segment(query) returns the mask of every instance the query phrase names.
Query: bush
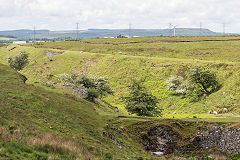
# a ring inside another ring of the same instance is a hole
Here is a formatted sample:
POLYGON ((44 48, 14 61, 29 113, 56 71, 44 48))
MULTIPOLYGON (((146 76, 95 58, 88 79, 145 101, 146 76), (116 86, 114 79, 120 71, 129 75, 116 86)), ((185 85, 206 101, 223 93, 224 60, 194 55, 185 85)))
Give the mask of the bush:
POLYGON ((71 73, 73 74, 62 74, 58 76, 58 80, 61 81, 83 86, 87 91, 88 92, 86 97, 85 98, 91 101, 94 101, 94 99, 105 96, 108 94, 113 94, 113 92, 110 87, 108 78, 106 77, 100 77, 92 75, 85 74, 81 74, 79 75, 75 73, 71 73))
POLYGON ((218 89, 219 89, 220 85, 218 80, 216 74, 212 72, 208 69, 203 67, 196 67, 192 69, 190 73, 189 78, 190 83, 191 83, 198 89, 203 93, 201 94, 206 94, 208 95, 212 93, 218 89))
POLYGON ((25 52, 21 52, 20 54, 14 57, 10 57, 8 58, 8 62, 11 68, 16 69, 18 71, 22 70, 29 62, 28 58, 28 54, 25 52))
POLYGON ((179 76, 174 76, 170 77, 167 81, 168 86, 167 87, 169 91, 175 91, 174 94, 178 95, 182 95, 186 94, 189 89, 190 91, 190 87, 188 83, 183 81, 183 78, 179 76))
POLYGON ((161 113, 158 109, 157 104, 158 104, 158 100, 157 97, 153 96, 152 93, 148 93, 146 89, 142 84, 144 82, 140 81, 133 81, 132 85, 130 86, 131 92, 130 90, 130 95, 127 97, 123 97, 126 103, 126 108, 129 112, 133 114, 137 114, 139 116, 153 116, 158 115, 161 113))
POLYGON ((170 77, 167 81, 168 87, 167 85, 168 89, 168 90, 173 91, 178 89, 176 88, 180 88, 179 87, 182 83, 183 82, 183 78, 178 76, 174 76, 170 77))

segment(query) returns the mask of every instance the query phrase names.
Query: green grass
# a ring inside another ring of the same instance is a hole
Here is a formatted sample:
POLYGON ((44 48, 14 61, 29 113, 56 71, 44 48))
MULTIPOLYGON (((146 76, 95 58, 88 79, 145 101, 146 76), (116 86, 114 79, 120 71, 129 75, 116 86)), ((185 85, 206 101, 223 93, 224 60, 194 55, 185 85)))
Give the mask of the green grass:
MULTIPOLYGON (((13 142, 20 146, 30 148, 31 152, 30 157, 36 154, 61 159, 91 158, 96 159, 106 159, 110 157, 114 159, 135 159, 142 157, 146 159, 158 159, 145 150, 141 142, 141 135, 147 132, 149 128, 162 124, 171 126, 180 132, 183 137, 190 137, 197 127, 207 124, 211 125, 231 123, 229 127, 239 127, 239 117, 231 116, 232 113, 239 114, 240 95, 239 70, 240 65, 238 61, 239 55, 238 46, 240 42, 236 41, 232 42, 155 43, 146 43, 146 41, 158 41, 164 39, 154 38, 125 39, 117 40, 83 40, 91 43, 69 42, 45 43, 41 45, 10 45, 0 47, 0 97, 0 134, 1 142, 7 145, 13 142), (122 113, 115 113, 103 107, 84 100, 55 86, 41 84, 41 81, 56 81, 56 75, 63 73, 71 73, 72 71, 79 72, 86 72, 102 76, 108 76, 115 94, 104 98, 105 101, 119 108, 122 113), (190 102, 191 98, 185 98, 173 96, 166 89, 166 80, 173 75, 187 76, 189 70, 195 65, 208 66, 213 71, 215 71, 223 86, 219 91, 198 102, 190 102), (135 78, 146 78, 145 87, 161 100, 159 106, 164 109, 163 118, 153 118, 129 116, 120 97, 129 94, 128 84, 135 78), (23 83, 23 77, 15 71, 6 66, 8 57, 18 54, 21 50, 29 53, 30 63, 22 72, 28 79, 27 84, 23 83), (118 140, 126 149, 121 149, 108 138, 102 135, 103 130, 112 135, 118 134, 118 140), (190 56, 186 54, 193 50, 202 51, 209 51, 218 53, 208 57, 202 56, 190 56), (230 114, 224 114, 217 117, 206 113, 211 109, 219 111, 225 107, 229 109, 230 114), (46 55, 47 50, 54 52, 64 51, 61 55, 49 59, 46 55), (128 43, 132 41, 140 41, 145 43, 128 43), (166 47, 166 51, 161 51, 161 47, 166 47), (118 128, 124 128, 123 132, 119 132, 118 128), (126 53, 118 54, 123 49, 126 53), (173 115, 174 110, 178 113, 173 115), (81 49, 85 51, 80 53, 81 49), (133 48, 130 50, 125 48, 133 48)), ((19 153, 12 152, 12 156, 21 156, 26 155, 19 147, 19 153)), ((187 37, 176 37, 180 39, 187 39, 187 37)), ((192 37, 197 40, 204 37, 192 37)), ((212 39, 219 37, 206 37, 212 39)))
MULTIPOLYGON (((224 42, 220 41, 202 42, 171 43, 159 42, 157 41, 176 40, 218 39, 239 39, 239 37, 157 37, 147 38, 143 38, 117 39, 101 39, 85 40, 77 42, 67 42, 45 43, 36 44, 35 46, 27 45, 17 46, 19 45, 10 45, 6 47, 0 47, 2 57, 0 59, 1 62, 6 64, 6 58, 11 55, 14 55, 24 50, 30 54, 30 64, 21 72, 29 78, 28 83, 44 81, 55 80, 54 76, 64 73, 79 72, 88 72, 92 74, 109 77, 112 87, 115 92, 114 96, 107 96, 104 100, 120 109, 122 113, 127 114, 121 99, 122 96, 126 96, 129 92, 127 87, 133 78, 146 78, 146 87, 156 96, 160 99, 159 107, 164 109, 164 117, 170 116, 175 111, 179 114, 189 116, 188 114, 205 114, 210 110, 220 111, 224 108, 228 108, 230 112, 238 114, 240 111, 240 84, 238 80, 240 65, 239 60, 240 56, 240 41, 228 41, 224 42), (187 77, 189 70, 194 66, 208 66, 212 71, 216 72, 219 79, 223 86, 219 91, 212 94, 208 97, 197 102, 192 102, 191 97, 185 98, 172 96, 170 92, 166 91, 166 81, 170 76, 177 75, 187 77), (49 59, 46 55, 47 50, 54 52, 64 52, 63 54, 49 59), (9 50, 16 46, 18 47, 9 52, 9 50), (124 54, 117 54, 121 51, 124 54), (143 42, 141 43, 132 43, 134 42, 143 42), (79 51, 87 51, 82 53, 79 51)), ((212 116, 206 114, 205 118, 211 118, 212 116)))
MULTIPOLYGON (((90 158, 95 159, 106 159, 106 157, 111 157, 114 159, 124 159, 138 155, 143 154, 142 157, 153 157, 150 153, 146 152, 141 144, 128 138, 120 137, 118 138, 121 143, 126 144, 126 149, 121 149, 109 138, 102 135, 103 130, 112 133, 112 129, 107 126, 112 122, 108 120, 118 117, 113 113, 101 108, 95 104, 91 103, 73 95, 69 94, 53 87, 44 86, 40 87, 24 83, 21 75, 7 66, 0 64, 0 143, 0 158, 13 157, 21 157, 25 156, 26 159, 37 159, 36 156, 41 156, 56 159, 74 159, 78 158, 82 159, 86 159, 90 158)), ((130 134, 125 133, 127 137, 130 134)))

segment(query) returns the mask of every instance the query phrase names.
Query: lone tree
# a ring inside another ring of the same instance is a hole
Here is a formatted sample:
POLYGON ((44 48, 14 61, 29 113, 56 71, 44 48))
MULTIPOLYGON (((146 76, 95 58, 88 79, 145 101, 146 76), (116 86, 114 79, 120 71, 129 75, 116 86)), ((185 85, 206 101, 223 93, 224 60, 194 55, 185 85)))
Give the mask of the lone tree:
POLYGON ((28 58, 28 54, 25 52, 20 52, 20 54, 14 57, 10 57, 8 58, 8 62, 11 68, 16 69, 18 71, 22 70, 29 62, 28 58))
POLYGON ((147 92, 146 88, 142 85, 142 81, 133 81, 132 85, 130 86, 131 92, 130 90, 130 95, 127 97, 122 98, 125 100, 126 104, 126 108, 129 112, 133 114, 135 113, 139 116, 153 116, 158 115, 161 113, 160 110, 158 110, 157 104, 159 103, 157 97, 156 97, 151 93, 147 92))
POLYGON ((198 67, 200 66, 193 68, 191 72, 190 73, 189 79, 191 83, 197 86, 200 90, 202 92, 205 94, 209 95, 210 94, 217 90, 220 86, 219 82, 215 73, 211 72, 209 69, 202 67, 198 67))

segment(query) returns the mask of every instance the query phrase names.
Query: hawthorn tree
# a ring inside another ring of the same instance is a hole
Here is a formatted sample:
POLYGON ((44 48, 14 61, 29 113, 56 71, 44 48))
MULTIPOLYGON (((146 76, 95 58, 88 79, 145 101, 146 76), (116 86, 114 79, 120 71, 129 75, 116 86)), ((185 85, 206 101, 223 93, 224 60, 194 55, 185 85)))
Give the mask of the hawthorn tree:
POLYGON ((157 105, 159 102, 157 98, 151 93, 147 92, 146 88, 143 86, 142 81, 133 81, 132 85, 130 86, 131 92, 130 90, 130 95, 127 97, 123 97, 124 100, 126 104, 126 108, 129 112, 133 114, 137 114, 139 116, 153 116, 160 115, 161 111, 158 109, 157 105))
POLYGON ((25 52, 20 52, 20 54, 14 57, 10 57, 8 58, 8 62, 10 67, 17 70, 18 71, 22 70, 29 62, 28 58, 28 54, 25 52))
POLYGON ((217 90, 220 86, 219 82, 215 73, 210 71, 208 68, 200 67, 199 66, 194 68, 193 68, 190 73, 189 78, 190 82, 194 85, 199 88, 201 92, 208 95, 212 93, 217 90))

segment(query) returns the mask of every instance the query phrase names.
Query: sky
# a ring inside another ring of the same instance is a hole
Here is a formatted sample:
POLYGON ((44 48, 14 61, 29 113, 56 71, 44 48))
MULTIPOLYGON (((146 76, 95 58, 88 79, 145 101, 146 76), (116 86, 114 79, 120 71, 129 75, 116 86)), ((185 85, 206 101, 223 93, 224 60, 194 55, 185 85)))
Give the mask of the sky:
POLYGON ((129 28, 129 24, 132 24, 132 29, 161 29, 168 28, 170 23, 179 28, 199 28, 201 23, 203 28, 207 28, 217 32, 223 32, 223 22, 225 25, 225 31, 229 33, 240 33, 240 10, 240 0, 0 0, 0 30, 25 29, 33 29, 34 25, 38 29, 63 30, 75 30, 77 21, 80 29, 96 28, 105 29, 124 29, 129 28))

